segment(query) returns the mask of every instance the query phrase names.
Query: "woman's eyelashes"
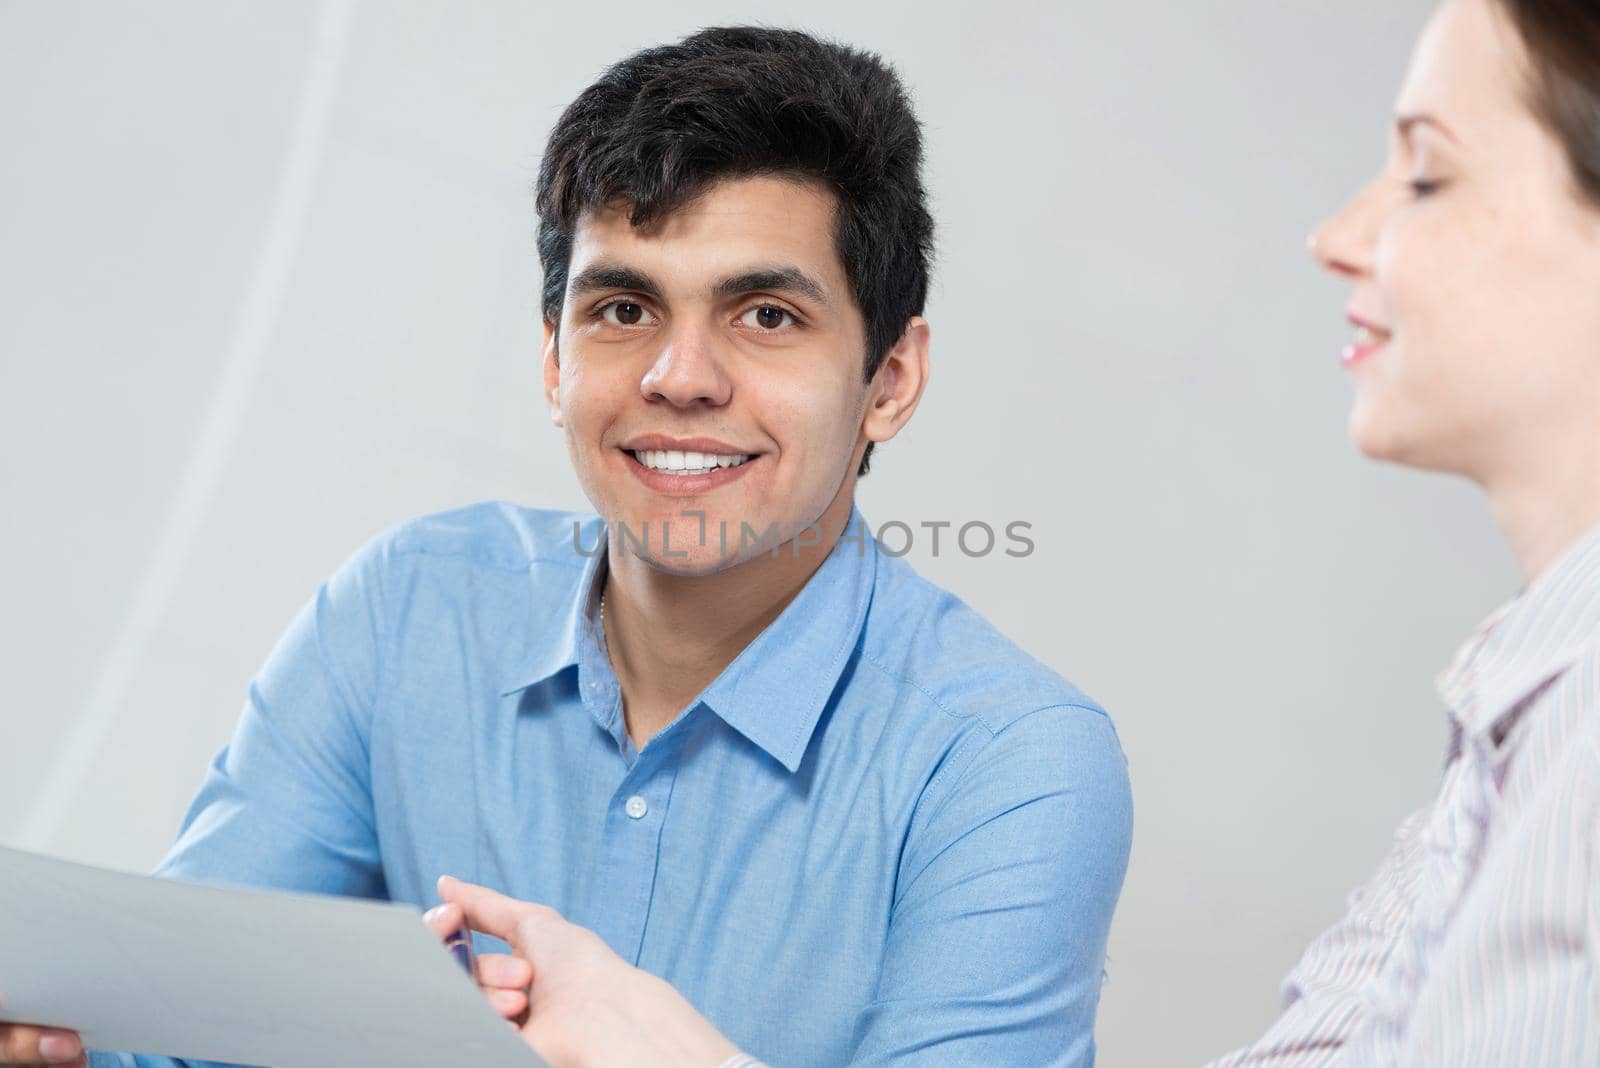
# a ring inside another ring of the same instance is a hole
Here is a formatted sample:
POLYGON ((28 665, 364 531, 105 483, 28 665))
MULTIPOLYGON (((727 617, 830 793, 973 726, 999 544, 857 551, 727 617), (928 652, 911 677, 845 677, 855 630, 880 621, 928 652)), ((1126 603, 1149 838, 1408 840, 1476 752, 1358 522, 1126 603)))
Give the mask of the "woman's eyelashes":
POLYGON ((1430 158, 1430 154, 1418 152, 1412 154, 1410 159, 1404 162, 1404 167, 1401 173, 1413 197, 1417 199, 1433 195, 1443 186, 1443 175, 1438 163, 1430 158))
POLYGON ((1445 184, 1440 176, 1441 162, 1437 157, 1440 153, 1428 140, 1427 134, 1415 135, 1408 130, 1398 143, 1396 155, 1392 159, 1392 165, 1404 179, 1414 199, 1432 196, 1445 184))

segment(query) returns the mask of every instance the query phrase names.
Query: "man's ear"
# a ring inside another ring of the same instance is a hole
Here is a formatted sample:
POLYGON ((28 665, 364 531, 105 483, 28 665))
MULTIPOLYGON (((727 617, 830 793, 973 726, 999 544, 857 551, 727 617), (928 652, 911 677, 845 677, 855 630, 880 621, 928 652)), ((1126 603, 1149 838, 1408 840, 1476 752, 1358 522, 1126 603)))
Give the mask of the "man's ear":
POLYGON ((557 331, 555 322, 548 317, 543 320, 542 365, 542 372, 544 392, 553 426, 560 427, 565 426, 560 403, 560 376, 559 357, 557 349, 557 331))
POLYGON ((884 442, 894 437, 910 419, 919 402, 929 375, 930 328, 926 320, 918 315, 908 320, 901 337, 885 356, 868 388, 866 409, 863 419, 862 432, 869 441, 884 442))

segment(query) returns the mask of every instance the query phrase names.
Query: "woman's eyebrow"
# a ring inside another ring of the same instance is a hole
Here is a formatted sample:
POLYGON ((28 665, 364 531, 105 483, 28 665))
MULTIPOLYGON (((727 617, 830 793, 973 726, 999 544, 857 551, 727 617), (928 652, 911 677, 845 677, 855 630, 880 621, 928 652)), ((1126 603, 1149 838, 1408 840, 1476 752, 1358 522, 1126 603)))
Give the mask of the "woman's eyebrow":
POLYGON ((1419 126, 1428 126, 1437 130, 1452 142, 1459 144, 1459 140, 1449 128, 1439 118, 1425 112, 1399 114, 1396 118, 1395 126, 1398 133, 1403 139, 1409 136, 1413 129, 1419 126))
POLYGON ((781 266, 757 268, 724 278, 714 285, 712 291, 714 296, 727 298, 758 290, 790 293, 805 297, 818 304, 826 305, 830 302, 822 285, 797 267, 781 266))

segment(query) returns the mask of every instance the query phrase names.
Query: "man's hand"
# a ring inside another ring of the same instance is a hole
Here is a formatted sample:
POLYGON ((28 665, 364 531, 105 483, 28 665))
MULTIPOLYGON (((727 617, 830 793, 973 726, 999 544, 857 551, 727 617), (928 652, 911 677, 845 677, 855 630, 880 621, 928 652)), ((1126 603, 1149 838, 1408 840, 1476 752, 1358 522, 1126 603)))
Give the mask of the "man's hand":
MULTIPOLYGON (((595 933, 566 921, 553 909, 520 901, 447 876, 440 879, 437 890, 447 907, 458 907, 471 928, 498 937, 510 945, 515 956, 498 959, 529 967, 532 987, 527 989, 522 1035, 542 1057, 561 1068, 714 1068, 739 1051, 667 983, 625 963, 595 933)), ((512 1001, 499 1001, 503 987, 489 993, 503 1013, 512 1001)), ((512 964, 495 964, 496 976, 510 977, 512 964)))
POLYGON ((53 1065, 59 1068, 84 1068, 88 1059, 77 1035, 73 1032, 50 1028, 38 1028, 25 1025, 0 1023, 0 1065, 53 1065))

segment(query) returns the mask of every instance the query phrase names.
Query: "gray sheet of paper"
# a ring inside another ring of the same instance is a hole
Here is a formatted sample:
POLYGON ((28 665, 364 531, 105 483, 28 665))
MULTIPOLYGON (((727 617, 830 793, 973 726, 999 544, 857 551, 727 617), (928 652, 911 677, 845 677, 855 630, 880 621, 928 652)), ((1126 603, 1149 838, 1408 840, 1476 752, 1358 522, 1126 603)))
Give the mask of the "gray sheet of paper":
POLYGON ((289 894, 194 884, 114 872, 0 847, 0 1020, 77 1029, 90 1049, 144 1053, 281 1068, 472 1065, 476 1068, 536 1068, 545 1064, 501 1018, 409 906, 323 896, 289 894))

